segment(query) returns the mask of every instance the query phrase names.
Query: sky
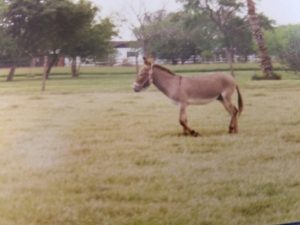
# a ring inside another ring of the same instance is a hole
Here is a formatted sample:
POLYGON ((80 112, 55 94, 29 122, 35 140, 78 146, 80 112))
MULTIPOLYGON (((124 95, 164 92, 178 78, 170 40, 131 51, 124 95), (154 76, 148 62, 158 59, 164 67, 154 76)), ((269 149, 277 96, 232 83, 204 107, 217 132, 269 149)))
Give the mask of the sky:
MULTIPOLYGON (((162 8, 170 12, 173 11, 177 11, 181 9, 181 4, 177 3, 176 0, 90 0, 101 9, 100 15, 104 17, 112 17, 115 24, 117 24, 119 32, 119 36, 114 38, 117 40, 130 40, 135 39, 131 32, 132 27, 137 24, 137 15, 142 12, 146 11, 150 11, 150 12, 162 9, 162 8)), ((271 19, 275 20, 277 25, 293 24, 300 23, 300 0, 256 0, 257 6, 257 11, 262 12, 271 19)))

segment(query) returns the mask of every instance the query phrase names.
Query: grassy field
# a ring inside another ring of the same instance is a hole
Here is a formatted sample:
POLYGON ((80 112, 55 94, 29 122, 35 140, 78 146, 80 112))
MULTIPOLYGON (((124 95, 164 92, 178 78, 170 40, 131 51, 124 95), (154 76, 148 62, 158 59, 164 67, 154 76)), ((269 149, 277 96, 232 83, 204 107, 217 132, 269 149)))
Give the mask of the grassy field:
MULTIPOLYGON (((87 73, 78 79, 70 79, 64 76, 48 80, 46 93, 40 94, 41 81, 39 77, 31 76, 20 76, 12 83, 0 82, 0 165, 0 224, 7 225, 169 225, 247 225, 276 224, 300 220, 300 166, 299 162, 300 152, 300 81, 295 74, 282 73, 284 79, 280 81, 251 81, 252 71, 237 72, 237 79, 240 84, 245 103, 245 110, 240 119, 240 132, 237 136, 227 134, 229 116, 218 102, 203 106, 193 106, 189 108, 189 123, 204 136, 197 138, 180 136, 181 129, 178 123, 178 108, 152 87, 148 91, 137 94, 131 92, 131 84, 135 75, 122 73, 113 75, 106 74, 104 69, 100 76, 87 73)), ((19 74, 28 74, 23 69, 19 74)))

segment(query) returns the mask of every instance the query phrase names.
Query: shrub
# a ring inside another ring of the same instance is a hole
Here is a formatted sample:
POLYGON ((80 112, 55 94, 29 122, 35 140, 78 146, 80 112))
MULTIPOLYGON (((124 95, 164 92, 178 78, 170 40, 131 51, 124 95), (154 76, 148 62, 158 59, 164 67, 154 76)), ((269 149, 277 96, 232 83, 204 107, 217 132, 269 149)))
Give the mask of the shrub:
POLYGON ((290 36, 288 40, 288 42, 282 53, 282 57, 283 61, 288 67, 290 69, 296 72, 296 71, 300 71, 300 31, 296 31, 298 32, 293 32, 290 36))

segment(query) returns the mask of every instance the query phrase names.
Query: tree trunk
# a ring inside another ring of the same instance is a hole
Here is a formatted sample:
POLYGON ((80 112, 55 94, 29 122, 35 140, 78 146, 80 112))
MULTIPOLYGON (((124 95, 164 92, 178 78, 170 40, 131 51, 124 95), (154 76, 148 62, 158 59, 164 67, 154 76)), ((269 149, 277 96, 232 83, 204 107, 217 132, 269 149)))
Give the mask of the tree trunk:
POLYGON ((135 57, 136 70, 136 74, 138 74, 139 70, 138 57, 138 52, 135 57))
POLYGON ((36 58, 34 56, 31 60, 31 64, 29 65, 33 68, 36 67, 36 58))
POLYGON ((8 75, 6 81, 9 81, 7 82, 12 81, 13 81, 14 76, 16 68, 15 64, 12 64, 8 75))
POLYGON ((34 56, 31 60, 30 67, 30 74, 29 75, 33 77, 34 76, 34 72, 33 71, 36 65, 36 60, 34 56))
POLYGON ((226 56, 227 62, 229 66, 230 73, 233 77, 235 76, 234 72, 233 61, 233 52, 232 48, 228 47, 227 49, 226 47, 226 56))
POLYGON ((177 65, 178 63, 177 59, 172 58, 171 61, 172 65, 177 65))
MULTIPOLYGON (((213 63, 217 63, 217 55, 215 54, 213 54, 213 63)), ((208 63, 208 61, 209 61, 211 60, 206 58, 208 63)))
POLYGON ((148 44, 149 46, 149 41, 146 37, 143 41, 143 52, 144 56, 148 58, 152 58, 151 52, 150 52, 149 48, 148 44))
POLYGON ((47 74, 48 68, 48 56, 44 56, 44 70, 42 82, 42 89, 41 89, 43 93, 45 91, 46 87, 47 74))
POLYGON ((46 72, 46 79, 49 79, 49 75, 53 66, 55 65, 59 57, 58 58, 58 54, 54 54, 52 58, 52 59, 48 65, 46 72))
POLYGON ((255 4, 253 0, 247 0, 248 12, 249 20, 253 36, 256 41, 257 44, 260 52, 261 62, 261 67, 265 78, 268 79, 280 79, 280 77, 273 72, 273 68, 270 56, 269 56, 267 48, 265 44, 265 42, 261 27, 259 21, 259 20, 256 14, 255 8, 255 4))
POLYGON ((72 57, 72 61, 71 68, 72 78, 77 78, 78 76, 77 67, 76 56, 74 57, 72 57))

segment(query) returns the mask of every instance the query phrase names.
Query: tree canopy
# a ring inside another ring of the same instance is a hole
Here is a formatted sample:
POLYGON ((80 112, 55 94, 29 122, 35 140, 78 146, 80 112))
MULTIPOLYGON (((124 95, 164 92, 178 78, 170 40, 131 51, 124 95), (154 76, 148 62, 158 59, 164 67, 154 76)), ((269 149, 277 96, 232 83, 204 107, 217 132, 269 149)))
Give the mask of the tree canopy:
POLYGON ((48 72, 50 72, 51 67, 57 59, 58 54, 62 54, 73 57, 74 55, 86 57, 89 56, 102 56, 112 51, 112 46, 108 43, 112 36, 116 34, 113 23, 107 18, 98 21, 96 16, 99 11, 89 0, 80 0, 76 2, 69 0, 8 0, 0 2, 4 7, 1 8, 1 19, 0 28, 15 44, 19 50, 31 57, 46 55, 52 55, 52 60, 49 64, 48 72))
MULTIPOLYGON (((234 60, 234 54, 241 56, 246 62, 248 55, 255 53, 256 49, 252 39, 252 36, 248 21, 247 15, 243 14, 245 7, 242 1, 232 0, 213 0, 209 1, 199 0, 178 0, 183 3, 184 9, 175 13, 167 13, 162 10, 152 13, 145 13, 142 17, 142 22, 133 30, 138 40, 143 43, 145 49, 159 58, 168 60, 176 64, 178 60, 184 63, 187 59, 192 60, 201 55, 203 59, 209 57, 214 54, 226 55, 229 62, 234 60)), ((261 14, 258 16, 264 29, 272 29, 273 22, 265 16, 261 14)))
POLYGON ((295 71, 300 71, 300 32, 296 33, 294 33, 290 35, 288 44, 286 48, 282 53, 283 55, 284 61, 288 66, 291 69, 295 71))

